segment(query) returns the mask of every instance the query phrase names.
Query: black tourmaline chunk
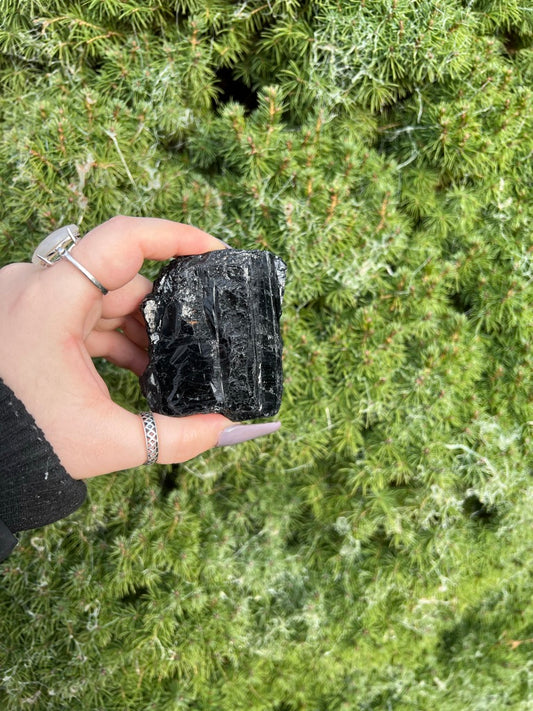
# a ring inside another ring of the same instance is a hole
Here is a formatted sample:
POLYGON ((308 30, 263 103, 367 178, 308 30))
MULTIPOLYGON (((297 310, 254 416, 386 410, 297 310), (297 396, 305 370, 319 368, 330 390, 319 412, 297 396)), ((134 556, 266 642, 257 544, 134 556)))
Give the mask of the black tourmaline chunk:
POLYGON ((271 252, 225 249, 204 254, 176 258, 163 268, 154 284, 152 293, 145 298, 142 308, 149 336, 149 364, 140 381, 142 390, 152 411, 169 415, 186 415, 198 413, 221 413, 233 420, 272 416, 280 409, 282 394, 282 343, 279 326, 286 271, 285 263, 271 252))

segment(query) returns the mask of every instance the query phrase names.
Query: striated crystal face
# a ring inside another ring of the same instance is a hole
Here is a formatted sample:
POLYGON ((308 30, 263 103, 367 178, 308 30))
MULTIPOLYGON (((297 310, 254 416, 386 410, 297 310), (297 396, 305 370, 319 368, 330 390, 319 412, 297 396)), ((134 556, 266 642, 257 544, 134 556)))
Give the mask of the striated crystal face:
POLYGON ((149 339, 149 364, 140 380, 142 390, 152 411, 169 415, 186 415, 198 413, 221 413, 234 420, 273 416, 280 408, 283 384, 282 367, 282 343, 279 324, 287 268, 280 258, 267 251, 226 249, 197 255, 176 258, 163 268, 141 307, 146 322, 149 339))

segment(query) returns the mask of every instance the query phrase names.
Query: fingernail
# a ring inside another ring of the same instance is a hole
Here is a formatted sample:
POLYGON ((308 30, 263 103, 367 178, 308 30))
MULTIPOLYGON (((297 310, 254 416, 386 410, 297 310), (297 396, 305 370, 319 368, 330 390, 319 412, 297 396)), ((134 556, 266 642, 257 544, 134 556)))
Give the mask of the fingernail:
POLYGON ((243 425, 233 425, 223 430, 216 445, 221 447, 238 444, 250 440, 266 435, 270 434, 280 429, 281 423, 278 421, 266 423, 243 425))

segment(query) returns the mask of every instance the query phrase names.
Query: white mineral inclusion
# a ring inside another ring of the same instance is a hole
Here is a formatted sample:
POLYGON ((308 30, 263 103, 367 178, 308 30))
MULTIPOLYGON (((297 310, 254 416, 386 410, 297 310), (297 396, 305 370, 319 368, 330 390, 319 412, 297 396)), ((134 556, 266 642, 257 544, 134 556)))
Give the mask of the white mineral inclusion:
POLYGON ((145 301, 143 308, 144 315, 147 325, 152 332, 156 329, 155 320, 157 308, 154 300, 150 299, 145 301))
POLYGON ((197 311, 194 304, 186 301, 183 301, 181 305, 181 315, 184 320, 192 320, 197 318, 197 311))
POLYGON ((159 334, 156 331, 156 313, 157 309, 155 301, 152 299, 145 302, 143 310, 144 315, 147 325, 149 333, 150 340, 152 344, 157 344, 160 338, 159 334))

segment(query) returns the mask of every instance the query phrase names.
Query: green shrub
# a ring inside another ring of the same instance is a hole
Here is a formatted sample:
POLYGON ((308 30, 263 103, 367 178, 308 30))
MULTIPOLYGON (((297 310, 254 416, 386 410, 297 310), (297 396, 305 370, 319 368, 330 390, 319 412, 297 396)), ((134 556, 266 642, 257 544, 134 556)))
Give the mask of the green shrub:
MULTIPOLYGON (((529 0, 316 0, 120 1, 0 1, 0 119, 1 263, 27 259, 37 241, 58 225, 76 222, 85 231, 117 213, 158 216, 198 225, 236 247, 272 249, 288 262, 289 276, 283 320, 286 382, 281 434, 227 451, 215 451, 182 466, 146 468, 89 481, 89 500, 76 514, 50 527, 21 534, 21 545, 4 564, 0 600, 0 702, 6 711, 25 709, 261 711, 474 710, 528 709, 533 702, 532 528, 533 324, 533 102, 533 6, 529 0)), ((135 411, 143 406, 136 379, 103 362, 98 365, 117 400, 135 411)), ((145 273, 153 278, 159 266, 146 263, 145 273)))

